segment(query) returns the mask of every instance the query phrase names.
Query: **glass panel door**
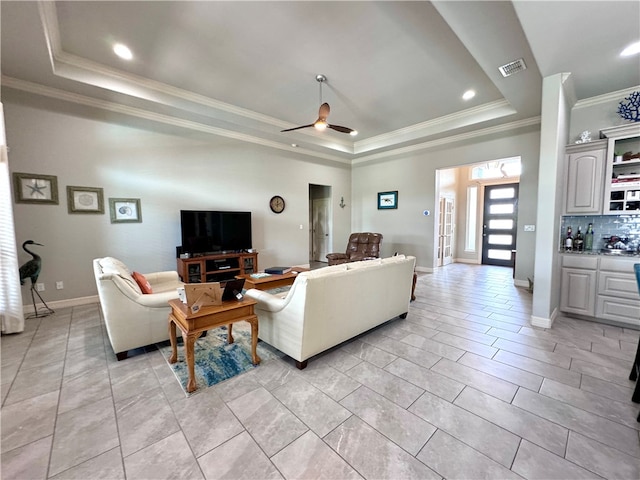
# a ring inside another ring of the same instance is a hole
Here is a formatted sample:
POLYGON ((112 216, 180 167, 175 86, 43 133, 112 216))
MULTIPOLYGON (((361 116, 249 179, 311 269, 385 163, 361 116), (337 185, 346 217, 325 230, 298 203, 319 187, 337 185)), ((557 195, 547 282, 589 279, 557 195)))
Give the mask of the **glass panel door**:
POLYGON ((453 262, 453 245, 454 223, 454 200, 451 198, 441 197, 440 201, 439 224, 438 262, 438 266, 442 266, 447 265, 453 262))
POLYGON ((512 250, 515 250, 517 227, 518 184, 512 184, 485 186, 482 260, 482 264, 514 267, 512 250))

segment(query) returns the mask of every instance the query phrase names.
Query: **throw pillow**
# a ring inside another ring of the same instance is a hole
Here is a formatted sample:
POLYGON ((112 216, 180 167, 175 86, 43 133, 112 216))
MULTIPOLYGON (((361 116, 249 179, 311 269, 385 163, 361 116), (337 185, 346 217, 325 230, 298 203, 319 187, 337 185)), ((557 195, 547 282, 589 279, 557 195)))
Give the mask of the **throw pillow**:
POLYGON ((152 288, 150 284, 143 274, 134 271, 132 275, 136 282, 140 288, 143 294, 149 294, 153 293, 152 288))

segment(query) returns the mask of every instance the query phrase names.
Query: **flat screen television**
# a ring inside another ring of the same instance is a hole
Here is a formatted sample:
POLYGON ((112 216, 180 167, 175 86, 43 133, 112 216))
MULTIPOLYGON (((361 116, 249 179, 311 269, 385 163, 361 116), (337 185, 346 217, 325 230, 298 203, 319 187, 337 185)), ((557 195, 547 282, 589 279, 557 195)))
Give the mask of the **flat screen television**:
POLYGON ((251 212, 213 211, 181 210, 181 225, 182 251, 193 254, 217 253, 231 251, 240 251, 252 248, 251 212))

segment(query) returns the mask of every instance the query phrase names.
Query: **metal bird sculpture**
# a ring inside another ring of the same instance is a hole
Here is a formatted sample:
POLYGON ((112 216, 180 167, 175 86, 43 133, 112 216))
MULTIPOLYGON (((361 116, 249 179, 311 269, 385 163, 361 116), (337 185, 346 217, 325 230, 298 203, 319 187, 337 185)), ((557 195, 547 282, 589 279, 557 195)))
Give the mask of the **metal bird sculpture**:
POLYGON ((32 285, 36 283, 40 273, 42 265, 41 257, 27 248, 27 245, 35 245, 44 246, 32 240, 28 240, 22 243, 23 250, 32 256, 32 259, 23 264, 19 269, 20 279, 21 285, 24 285, 26 279, 30 277, 32 285))
POLYGON ((41 257, 27 248, 27 245, 35 245, 44 246, 32 240, 27 240, 22 245, 23 250, 32 256, 32 259, 23 264, 19 269, 20 282, 23 286, 28 277, 31 281, 31 293, 35 317, 40 317, 55 313, 45 302, 35 287, 42 267, 42 262, 41 257), (44 306, 45 310, 43 314, 40 314, 36 305, 34 293, 36 294, 44 306))

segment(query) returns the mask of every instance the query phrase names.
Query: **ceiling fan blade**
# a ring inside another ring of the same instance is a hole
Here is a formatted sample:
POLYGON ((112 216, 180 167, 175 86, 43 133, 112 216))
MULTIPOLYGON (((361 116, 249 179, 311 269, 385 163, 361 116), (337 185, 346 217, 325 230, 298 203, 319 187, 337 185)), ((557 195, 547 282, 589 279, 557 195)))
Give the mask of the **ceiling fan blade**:
POLYGON ((319 115, 318 113, 319 120, 323 120, 326 121, 326 118, 329 116, 330 112, 330 108, 329 104, 325 102, 320 106, 319 111, 319 115))
POLYGON ((334 125, 328 125, 328 128, 335 130, 339 132, 344 133, 351 134, 354 130, 350 128, 342 126, 334 125))
POLYGON ((281 133, 283 132, 287 132, 296 130, 304 128, 313 127, 314 125, 315 124, 310 124, 308 125, 300 126, 288 129, 282 130, 281 129, 281 133))

